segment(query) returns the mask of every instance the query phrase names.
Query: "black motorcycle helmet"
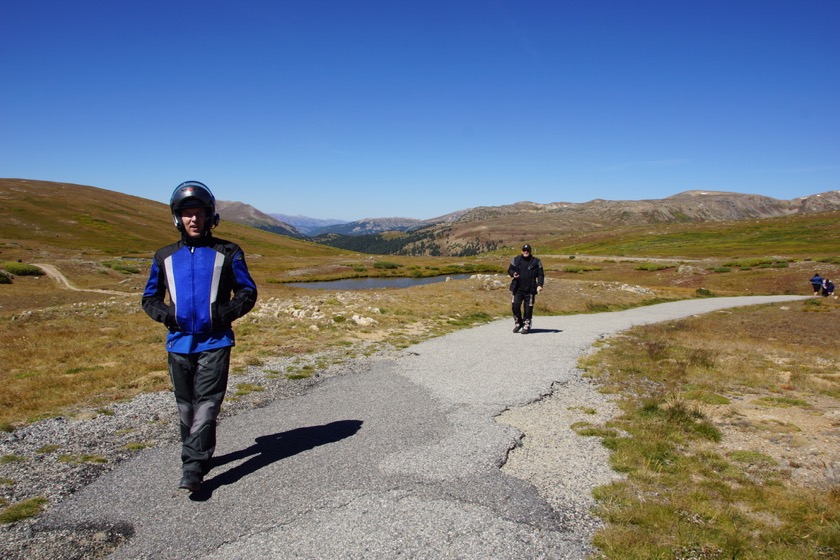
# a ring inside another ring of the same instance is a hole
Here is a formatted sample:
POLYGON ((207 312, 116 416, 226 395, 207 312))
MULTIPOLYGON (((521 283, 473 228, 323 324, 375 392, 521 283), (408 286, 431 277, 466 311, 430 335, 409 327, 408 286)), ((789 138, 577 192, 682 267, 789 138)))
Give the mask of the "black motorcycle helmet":
POLYGON ((220 220, 219 215, 215 211, 215 197, 206 185, 197 181, 186 181, 177 186, 172 195, 170 201, 170 207, 174 224, 178 231, 184 234, 184 229, 181 220, 181 211, 187 208, 192 208, 199 207, 204 208, 207 216, 205 228, 206 228, 205 235, 209 234, 212 229, 217 226, 220 220))

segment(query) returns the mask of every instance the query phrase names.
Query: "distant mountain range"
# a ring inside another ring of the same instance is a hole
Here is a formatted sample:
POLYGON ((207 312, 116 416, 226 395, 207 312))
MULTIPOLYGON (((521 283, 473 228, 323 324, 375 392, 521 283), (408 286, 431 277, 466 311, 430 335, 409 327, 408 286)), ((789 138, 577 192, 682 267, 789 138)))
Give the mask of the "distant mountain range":
POLYGON ((306 235, 319 235, 321 229, 333 226, 339 226, 348 223, 346 220, 332 219, 318 219, 299 215, 295 216, 291 216, 283 214, 273 213, 268 214, 283 223, 292 226, 298 231, 306 235))
POLYGON ((371 218, 350 222, 286 216, 281 214, 267 215, 241 203, 222 203, 219 208, 223 218, 270 231, 350 250, 381 254, 469 256, 503 247, 513 247, 526 241, 561 235, 565 232, 593 231, 605 228, 675 223, 736 221, 840 210, 840 191, 831 191, 789 200, 782 200, 761 195, 696 190, 681 193, 662 199, 613 201, 598 199, 583 203, 558 202, 543 204, 524 201, 513 204, 493 207, 480 206, 451 213, 441 217, 423 220, 407 218, 371 218))
MULTIPOLYGON (((818 227, 840 221, 840 191, 830 191, 785 201, 760 195, 712 191, 688 191, 662 199, 613 201, 600 199, 582 203, 559 202, 544 204, 525 202, 493 207, 480 206, 425 220, 402 218, 373 218, 351 222, 283 216, 307 231, 240 202, 218 201, 217 208, 223 221, 234 227, 225 230, 246 237, 272 238, 268 245, 280 247, 307 247, 307 251, 332 251, 331 247, 372 254, 469 256, 502 249, 507 252, 529 241, 540 251, 566 251, 569 246, 584 247, 596 238, 630 236, 713 235, 727 224, 749 222, 748 227, 741 226, 750 236, 761 229, 771 233, 779 226, 771 222, 765 229, 761 220, 785 218, 800 220, 815 214, 833 212, 810 220, 818 227)), ((108 247, 109 251, 130 252, 156 245, 171 237, 170 228, 160 226, 170 222, 168 205, 89 186, 21 179, 0 179, 0 248, 21 248, 47 243, 63 249, 79 247, 108 247), (134 217, 126 224, 121 219, 101 216, 87 209, 106 209, 121 217, 130 206, 134 217)))

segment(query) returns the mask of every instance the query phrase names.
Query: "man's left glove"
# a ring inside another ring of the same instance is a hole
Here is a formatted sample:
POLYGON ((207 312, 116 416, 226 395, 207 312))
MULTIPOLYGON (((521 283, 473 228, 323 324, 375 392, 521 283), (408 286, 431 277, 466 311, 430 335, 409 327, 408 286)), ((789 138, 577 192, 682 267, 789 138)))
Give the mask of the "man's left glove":
POLYGON ((217 304, 214 304, 211 308, 211 319, 214 331, 219 330, 225 330, 231 327, 231 322, 223 322, 217 304))
POLYGON ((178 324, 175 316, 170 311, 166 316, 163 322, 168 329, 173 332, 177 332, 181 330, 178 324))

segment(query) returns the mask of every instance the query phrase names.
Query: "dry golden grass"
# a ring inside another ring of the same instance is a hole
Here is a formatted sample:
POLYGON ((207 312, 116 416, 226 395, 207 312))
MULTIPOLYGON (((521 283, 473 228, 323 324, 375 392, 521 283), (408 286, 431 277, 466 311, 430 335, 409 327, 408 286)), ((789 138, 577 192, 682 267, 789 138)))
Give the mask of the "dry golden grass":
MULTIPOLYGON (((90 260, 60 259, 52 261, 74 287, 108 292, 70 290, 49 277, 20 277, 0 290, 0 360, 7 365, 0 373, 0 424, 13 425, 50 415, 66 414, 81 406, 98 406, 143 392, 165 389, 169 385, 163 341, 166 331, 143 313, 138 302, 148 271, 148 260, 133 261, 139 272, 123 275, 90 260)), ((236 323, 237 347, 233 355, 233 372, 266 362, 273 356, 315 352, 332 347, 343 347, 351 356, 361 344, 404 346, 472 324, 508 315, 509 303, 506 277, 447 282, 409 288, 341 292, 295 288, 267 280, 279 272, 267 256, 248 260, 261 293, 256 310, 236 323)), ((579 275, 565 275, 548 263, 547 289, 539 300, 539 314, 574 313, 631 306, 661 298, 691 297, 691 291, 664 287, 655 292, 638 293, 617 288, 621 284, 579 279, 579 275)), ((293 278, 308 278, 332 267, 326 258, 297 259, 308 271, 293 278)), ((446 267, 447 260, 422 259, 415 266, 446 267)), ((349 259, 342 257, 332 260, 334 267, 349 259)), ((496 264, 503 269, 505 260, 496 264)))
POLYGON ((600 515, 610 523, 595 538, 607 558, 696 557, 723 558, 834 558, 840 551, 840 492, 838 431, 840 424, 840 340, 825 328, 840 319, 840 303, 822 297, 789 304, 734 309, 683 320, 632 329, 584 361, 587 368, 605 390, 620 395, 623 414, 603 429, 614 468, 627 474, 627 480, 597 489, 600 515))
MULTIPOLYGON (((79 406, 97 406, 146 391, 168 388, 163 328, 149 320, 138 305, 148 271, 148 259, 131 259, 137 273, 122 274, 96 260, 64 257, 49 260, 77 288, 110 292, 72 290, 47 277, 17 277, 13 284, 0 286, 0 358, 7 366, 0 374, 4 389, 0 396, 0 424, 18 424, 48 415, 65 414, 79 406)), ((341 292, 295 288, 271 280, 284 276, 298 280, 322 277, 340 267, 365 267, 380 274, 395 272, 373 267, 380 258, 367 255, 316 256, 293 259, 299 268, 290 267, 292 260, 257 255, 248 261, 261 292, 257 309, 236 324, 237 348, 233 355, 234 372, 266 362, 273 356, 312 352, 331 347, 343 347, 350 356, 361 343, 401 347, 481 321, 508 316, 509 298, 505 278, 448 282, 410 288, 341 292)), ((698 286, 704 286, 721 295, 742 294, 733 278, 747 279, 748 293, 789 293, 807 285, 813 263, 793 263, 789 268, 720 274, 712 273, 713 265, 673 268, 652 272, 636 270, 639 261, 601 259, 588 262, 593 271, 580 273, 564 272, 573 260, 546 256, 547 288, 538 300, 538 314, 560 314, 612 310, 671 299, 695 297, 698 286)), ((505 269, 508 258, 444 259, 405 257, 393 260, 404 264, 400 272, 468 264, 505 269)))

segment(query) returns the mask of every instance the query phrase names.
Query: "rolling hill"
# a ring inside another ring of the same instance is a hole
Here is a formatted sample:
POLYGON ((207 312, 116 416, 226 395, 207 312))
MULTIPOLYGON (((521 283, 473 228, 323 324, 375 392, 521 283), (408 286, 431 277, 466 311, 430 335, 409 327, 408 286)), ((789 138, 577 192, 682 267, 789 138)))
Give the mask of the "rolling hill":
MULTIPOLYGON (((0 260, 31 260, 33 256, 40 259, 70 254, 85 254, 93 256, 121 256, 136 255, 149 256, 158 248, 178 239, 178 234, 173 225, 168 205, 95 187, 64 183, 17 179, 0 179, 0 260)), ((223 219, 215 234, 266 256, 317 255, 341 254, 339 250, 311 242, 272 233, 223 219)))
POLYGON ((252 206, 238 201, 225 201, 217 200, 216 204, 218 212, 222 220, 230 221, 260 229, 281 235, 302 239, 307 236, 294 227, 258 210, 252 206))

